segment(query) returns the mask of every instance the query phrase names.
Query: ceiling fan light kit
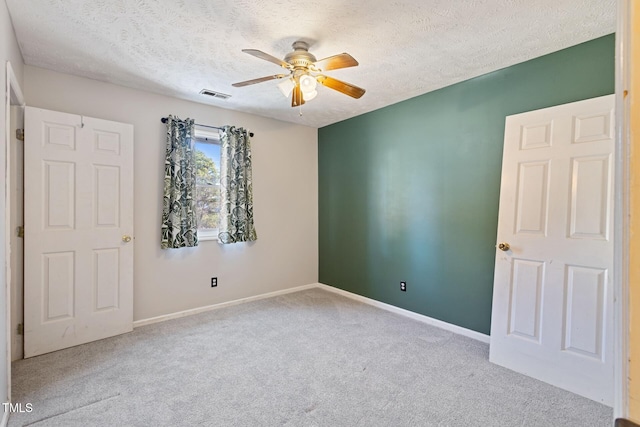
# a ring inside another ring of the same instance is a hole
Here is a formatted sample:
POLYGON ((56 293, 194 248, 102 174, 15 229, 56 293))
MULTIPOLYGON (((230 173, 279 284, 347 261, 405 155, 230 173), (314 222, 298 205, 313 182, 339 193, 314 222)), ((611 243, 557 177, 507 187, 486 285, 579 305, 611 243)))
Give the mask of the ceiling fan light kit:
POLYGON ((301 90, 305 93, 315 91, 317 84, 317 82, 315 78, 308 74, 301 75, 300 82, 301 90))
POLYGON ((313 91, 304 92, 303 90, 303 97, 304 101, 309 101, 313 99, 317 96, 318 93, 317 90, 311 90, 313 91))
POLYGON ((294 80, 291 78, 289 78, 284 80, 277 85, 279 89, 286 98, 288 98, 291 94, 295 86, 294 80))
POLYGON ((315 56, 308 51, 309 44, 300 40, 292 44, 293 51, 286 54, 283 60, 258 50, 252 49, 243 49, 244 52, 256 57, 276 64, 289 71, 289 74, 278 74, 235 83, 231 86, 242 87, 267 81, 285 79, 277 85, 285 97, 292 97, 291 107, 299 106, 317 97, 317 83, 357 99, 364 94, 365 90, 349 83, 344 82, 322 74, 324 72, 337 69, 357 66, 358 62, 353 57, 347 53, 338 54, 321 60, 316 60, 315 56))

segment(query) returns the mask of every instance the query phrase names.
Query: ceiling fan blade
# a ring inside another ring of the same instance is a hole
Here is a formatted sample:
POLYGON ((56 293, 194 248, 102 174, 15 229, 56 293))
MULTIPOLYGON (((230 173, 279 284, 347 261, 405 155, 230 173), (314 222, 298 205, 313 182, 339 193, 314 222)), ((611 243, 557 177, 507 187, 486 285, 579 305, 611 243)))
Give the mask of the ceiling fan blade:
POLYGON ((255 84, 275 79, 279 79, 283 78, 287 76, 286 74, 276 74, 278 75, 267 76, 255 79, 240 82, 232 84, 233 87, 241 87, 255 84))
POLYGON ((322 75, 317 76, 317 81, 323 85, 330 88, 352 97, 358 99, 365 93, 365 89, 360 88, 356 86, 333 78, 328 76, 322 75))
POLYGON ((282 67, 286 69, 291 69, 292 65, 284 61, 271 55, 256 49, 244 49, 241 51, 256 57, 273 63, 282 67))
POLYGON ((359 64, 352 56, 347 53, 340 54, 325 58, 317 61, 312 64, 321 71, 326 71, 355 66, 358 66, 359 64))
POLYGON ((303 105, 305 103, 299 83, 297 83, 292 92, 292 107, 295 107, 303 105))

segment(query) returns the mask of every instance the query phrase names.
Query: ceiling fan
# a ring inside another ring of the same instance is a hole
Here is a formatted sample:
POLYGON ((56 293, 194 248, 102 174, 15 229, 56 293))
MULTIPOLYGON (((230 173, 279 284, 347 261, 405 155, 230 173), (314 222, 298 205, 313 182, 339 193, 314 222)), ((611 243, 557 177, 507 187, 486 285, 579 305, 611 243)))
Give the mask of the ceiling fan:
POLYGON ((242 51, 261 59, 274 63, 289 71, 289 74, 278 74, 235 83, 231 86, 241 87, 272 80, 286 79, 277 86, 287 98, 292 92, 292 107, 300 106, 314 98, 317 94, 316 87, 318 82, 323 85, 337 91, 357 99, 364 94, 365 90, 356 86, 322 74, 322 72, 360 65, 348 52, 317 60, 314 55, 308 52, 309 43, 299 40, 292 44, 293 52, 289 52, 282 60, 259 50, 251 49, 243 49, 242 51))

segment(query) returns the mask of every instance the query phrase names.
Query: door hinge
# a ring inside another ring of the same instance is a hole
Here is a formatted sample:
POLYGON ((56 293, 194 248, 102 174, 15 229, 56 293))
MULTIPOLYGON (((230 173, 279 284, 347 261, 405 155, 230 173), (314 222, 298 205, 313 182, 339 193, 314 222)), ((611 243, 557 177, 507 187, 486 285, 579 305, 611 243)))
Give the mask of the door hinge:
POLYGON ((24 238, 24 226, 18 226, 17 229, 17 236, 21 238, 24 238))
POLYGON ((16 139, 21 140, 19 141, 24 141, 25 135, 24 129, 16 129, 16 139))
POLYGON ((20 322, 17 326, 17 334, 19 335, 23 335, 24 330, 22 322, 21 324, 20 322))

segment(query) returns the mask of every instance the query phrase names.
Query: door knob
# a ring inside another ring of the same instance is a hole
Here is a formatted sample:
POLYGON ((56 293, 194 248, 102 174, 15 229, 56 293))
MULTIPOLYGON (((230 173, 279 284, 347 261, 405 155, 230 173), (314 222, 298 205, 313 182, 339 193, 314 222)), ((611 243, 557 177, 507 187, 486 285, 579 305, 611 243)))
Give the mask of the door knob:
POLYGON ((508 251, 510 249, 510 245, 507 243, 499 243, 498 246, 499 249, 503 251, 508 251))
POLYGON ((131 240, 131 236, 127 235, 123 235, 122 237, 122 241, 126 243, 130 242, 131 240))

